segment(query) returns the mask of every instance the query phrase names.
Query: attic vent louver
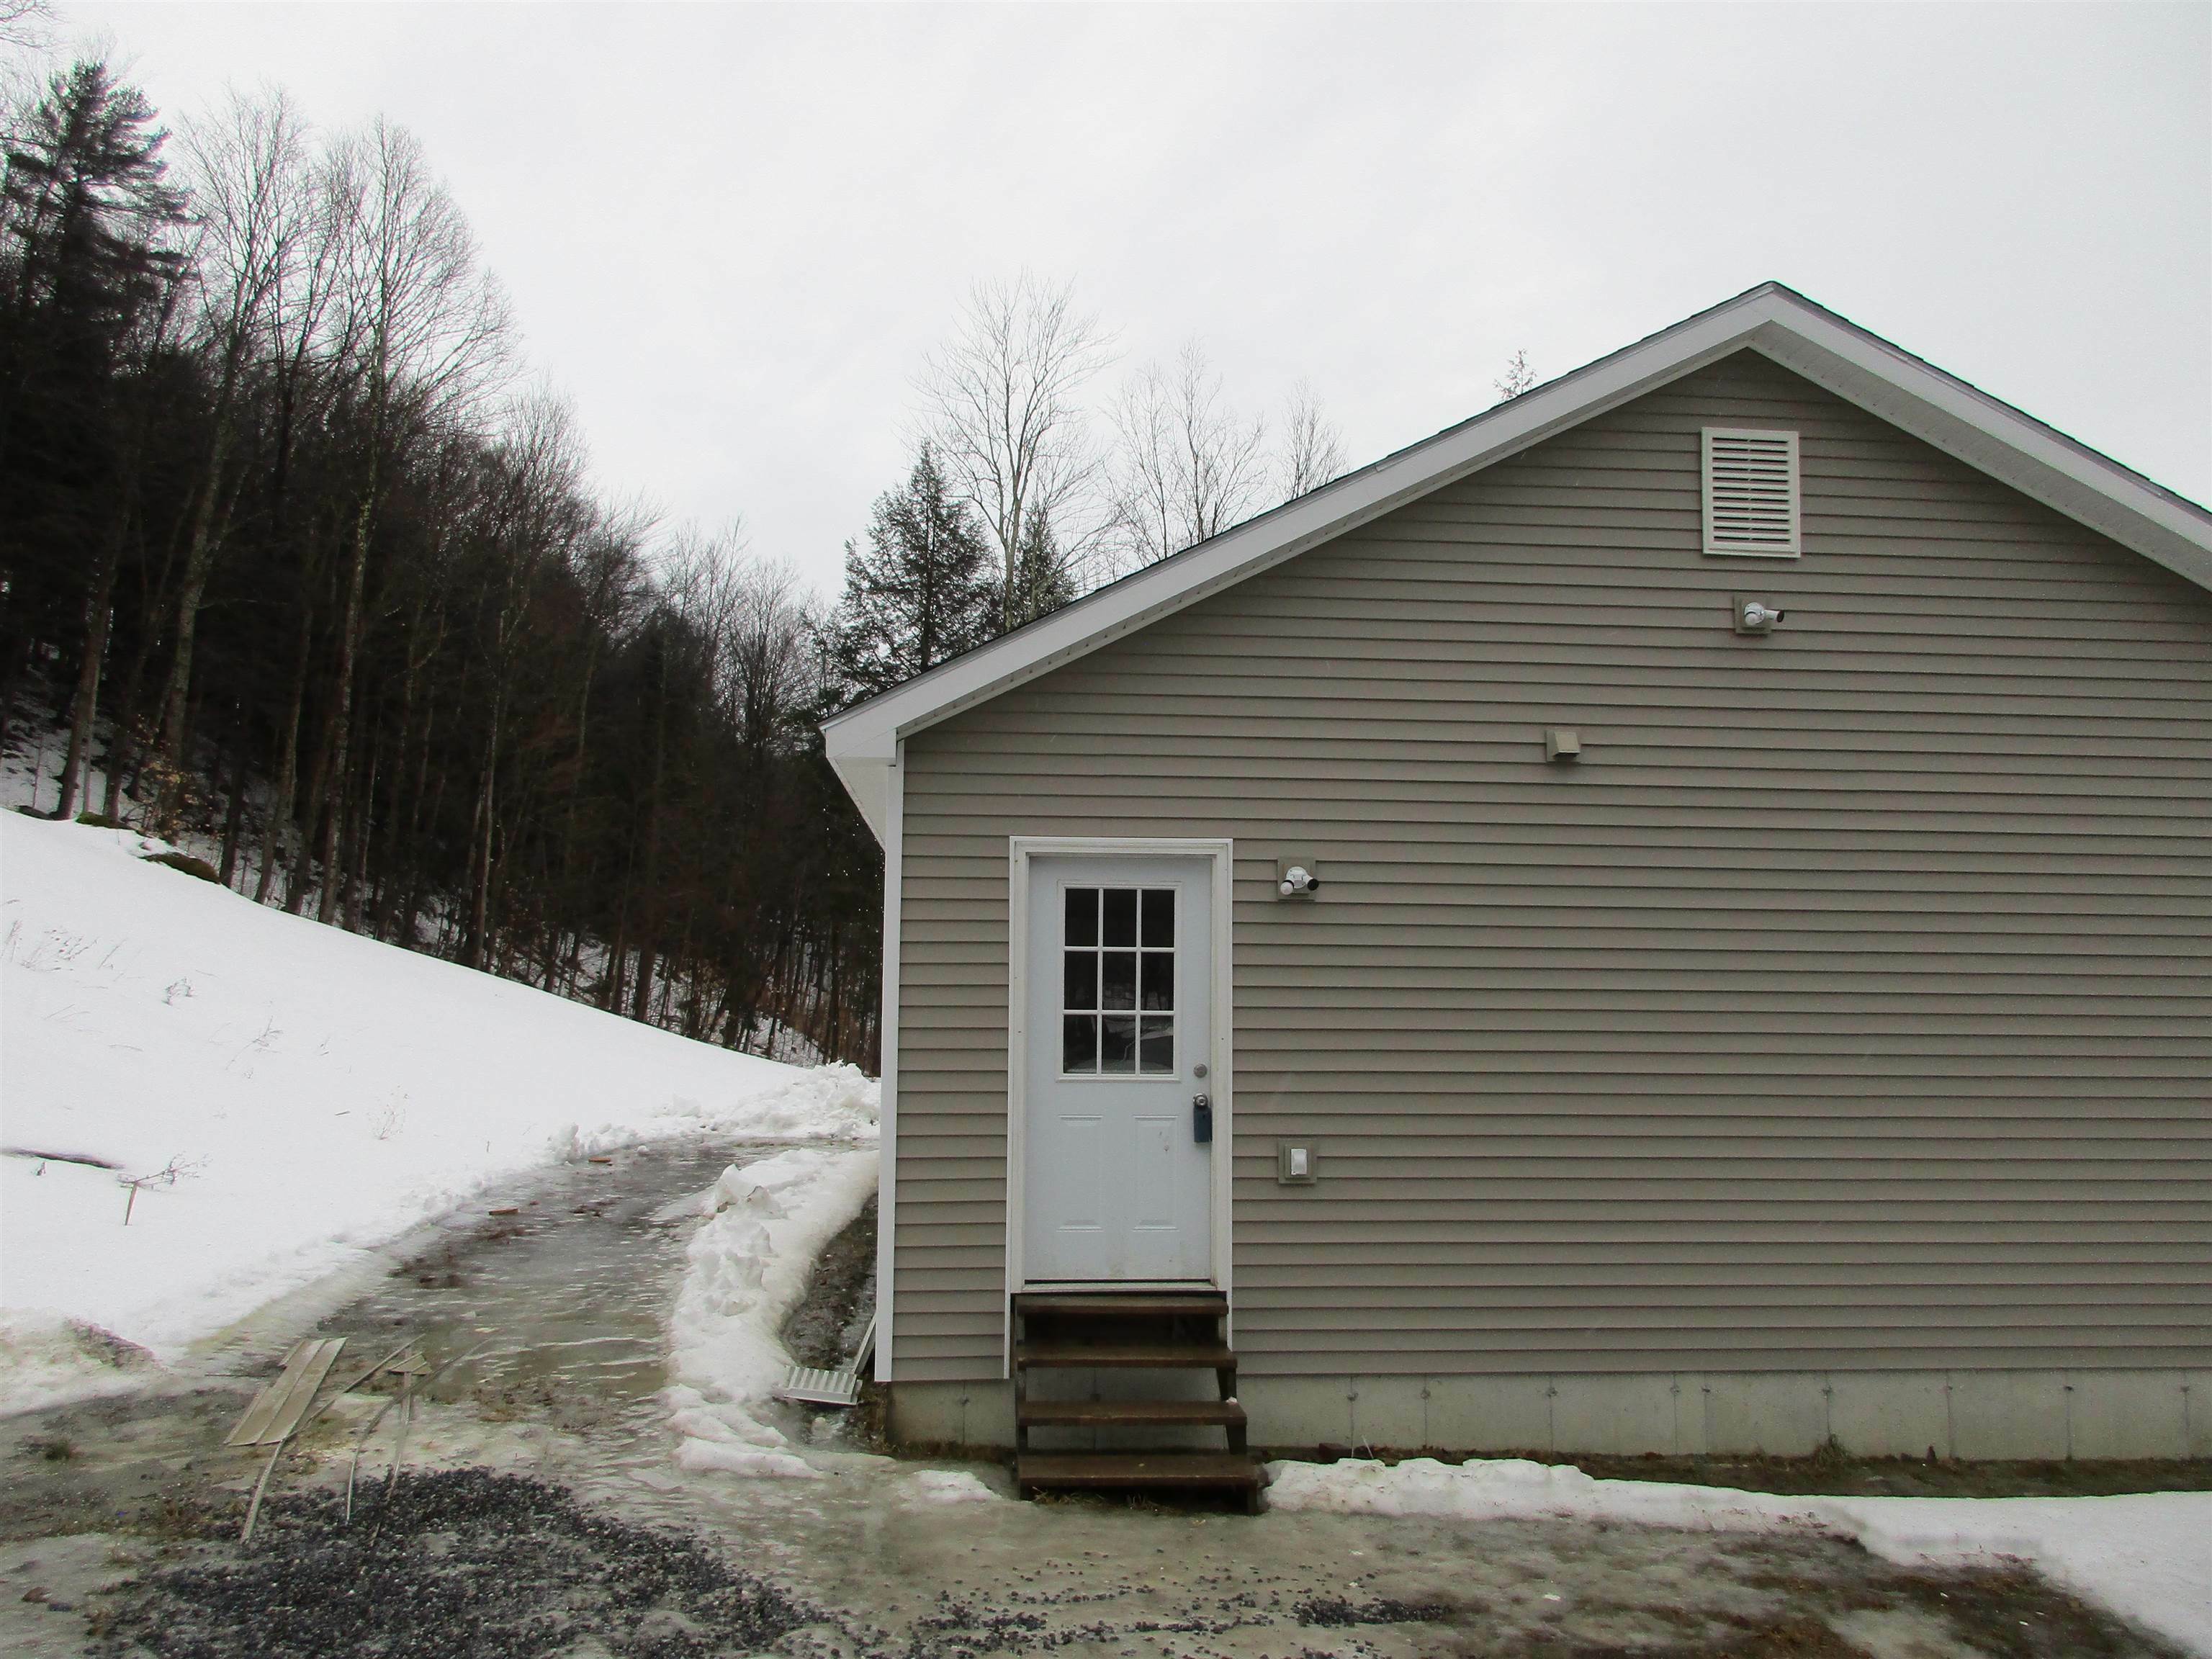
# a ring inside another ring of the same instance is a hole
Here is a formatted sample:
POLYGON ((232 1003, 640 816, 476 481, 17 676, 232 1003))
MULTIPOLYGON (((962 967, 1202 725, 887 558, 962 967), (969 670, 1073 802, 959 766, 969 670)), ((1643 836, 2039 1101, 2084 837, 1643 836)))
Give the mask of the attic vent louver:
POLYGON ((1710 556, 1796 556, 1800 554, 1799 472, 1798 434, 1770 429, 1705 428, 1703 432, 1704 512, 1704 551, 1710 556))

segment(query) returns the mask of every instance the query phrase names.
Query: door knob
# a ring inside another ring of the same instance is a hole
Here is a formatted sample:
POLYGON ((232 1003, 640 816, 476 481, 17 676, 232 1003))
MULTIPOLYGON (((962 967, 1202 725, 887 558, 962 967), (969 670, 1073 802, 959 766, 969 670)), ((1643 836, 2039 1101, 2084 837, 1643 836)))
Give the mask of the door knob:
POLYGON ((1194 1095, 1193 1101, 1193 1124, 1194 1141, 1198 1144, 1210 1144, 1212 1139, 1212 1116, 1210 1096, 1205 1093, 1194 1095))

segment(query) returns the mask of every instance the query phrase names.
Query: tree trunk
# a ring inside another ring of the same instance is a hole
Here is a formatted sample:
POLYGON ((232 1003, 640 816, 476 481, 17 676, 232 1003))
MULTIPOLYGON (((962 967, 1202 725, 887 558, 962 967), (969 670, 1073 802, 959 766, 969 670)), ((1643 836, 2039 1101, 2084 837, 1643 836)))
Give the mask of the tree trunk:
POLYGON ((244 807, 247 789, 247 759, 246 724, 242 709, 234 711, 228 800, 223 834, 220 877, 226 888, 231 887, 237 870, 239 848, 242 833, 244 807))
POLYGON ((336 877, 340 797, 344 788, 350 732, 350 706, 363 624, 366 570, 380 477, 381 415, 373 425, 369 475, 356 515, 352 552, 340 634, 339 657, 333 696, 331 760, 327 782, 332 797, 326 805, 322 836, 325 883, 317 918, 328 923, 335 914, 337 883, 336 877))
MULTIPOLYGON (((108 537, 105 538, 87 605, 85 651, 72 707, 70 732, 56 817, 66 821, 74 815, 81 770, 88 774, 102 669, 112 620, 112 596, 124 533, 124 514, 118 510, 108 537)), ((90 791, 87 775, 85 794, 88 800, 90 791)))
POLYGON ((386 743, 386 735, 380 724, 376 743, 370 751, 368 769, 356 795, 353 813, 343 912, 345 927, 356 933, 363 932, 362 892, 367 878, 369 842, 373 831, 376 780, 386 743))
POLYGON ((496 698, 488 735, 480 787, 472 824, 472 887, 467 963, 471 967, 481 969, 485 965, 487 952, 486 933, 493 858, 495 769, 500 716, 496 698))
POLYGON ((175 615, 173 653, 161 700, 158 733, 156 832, 173 833, 181 812, 185 757, 185 712, 192 672, 198 615, 228 518, 228 507, 221 507, 222 478, 231 441, 228 413, 218 412, 206 477, 195 506, 175 615))
MULTIPOLYGON (((325 717, 309 785, 303 799, 299 836, 291 877, 285 896, 284 908, 289 914, 302 915, 314 863, 315 832, 326 805, 326 782, 331 757, 336 711, 325 717)), ((330 874, 327 862, 324 872, 326 890, 330 874)))
POLYGON ((280 857, 280 832, 295 817, 299 742, 308 674, 312 638, 313 611, 303 588, 295 668, 278 759, 278 781, 270 800, 262 840, 261 861, 254 896, 256 902, 267 902, 280 857))

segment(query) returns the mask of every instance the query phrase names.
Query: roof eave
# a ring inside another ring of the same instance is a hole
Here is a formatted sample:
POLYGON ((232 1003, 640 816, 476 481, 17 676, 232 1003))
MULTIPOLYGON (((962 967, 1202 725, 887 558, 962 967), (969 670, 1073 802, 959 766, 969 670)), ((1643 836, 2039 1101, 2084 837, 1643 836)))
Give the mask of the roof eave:
MULTIPOLYGON (((1740 349, 1749 348, 2201 586, 2212 589, 2212 514, 1777 283, 1766 283, 1152 566, 837 715, 823 726, 829 756, 842 778, 887 777, 901 740, 1425 495, 1740 349)), ((856 791, 855 799, 880 836, 883 824, 856 791)))
POLYGON ((1762 289, 1654 337, 1643 346, 1667 343, 1665 357, 1639 356, 1640 346, 1601 360, 1161 562, 835 716, 823 726, 830 755, 888 758, 897 741, 1258 573, 1740 348, 1763 319, 1747 311, 1773 290, 1762 289))

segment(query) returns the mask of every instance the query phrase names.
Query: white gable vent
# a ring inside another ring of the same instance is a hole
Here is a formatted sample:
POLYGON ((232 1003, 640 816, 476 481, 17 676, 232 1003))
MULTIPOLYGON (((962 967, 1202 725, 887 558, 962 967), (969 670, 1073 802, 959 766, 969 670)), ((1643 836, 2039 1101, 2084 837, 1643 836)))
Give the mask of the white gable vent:
POLYGON ((1796 556, 1800 554, 1799 472, 1798 434, 1793 431, 1707 428, 1703 430, 1704 550, 1708 555, 1796 556))

